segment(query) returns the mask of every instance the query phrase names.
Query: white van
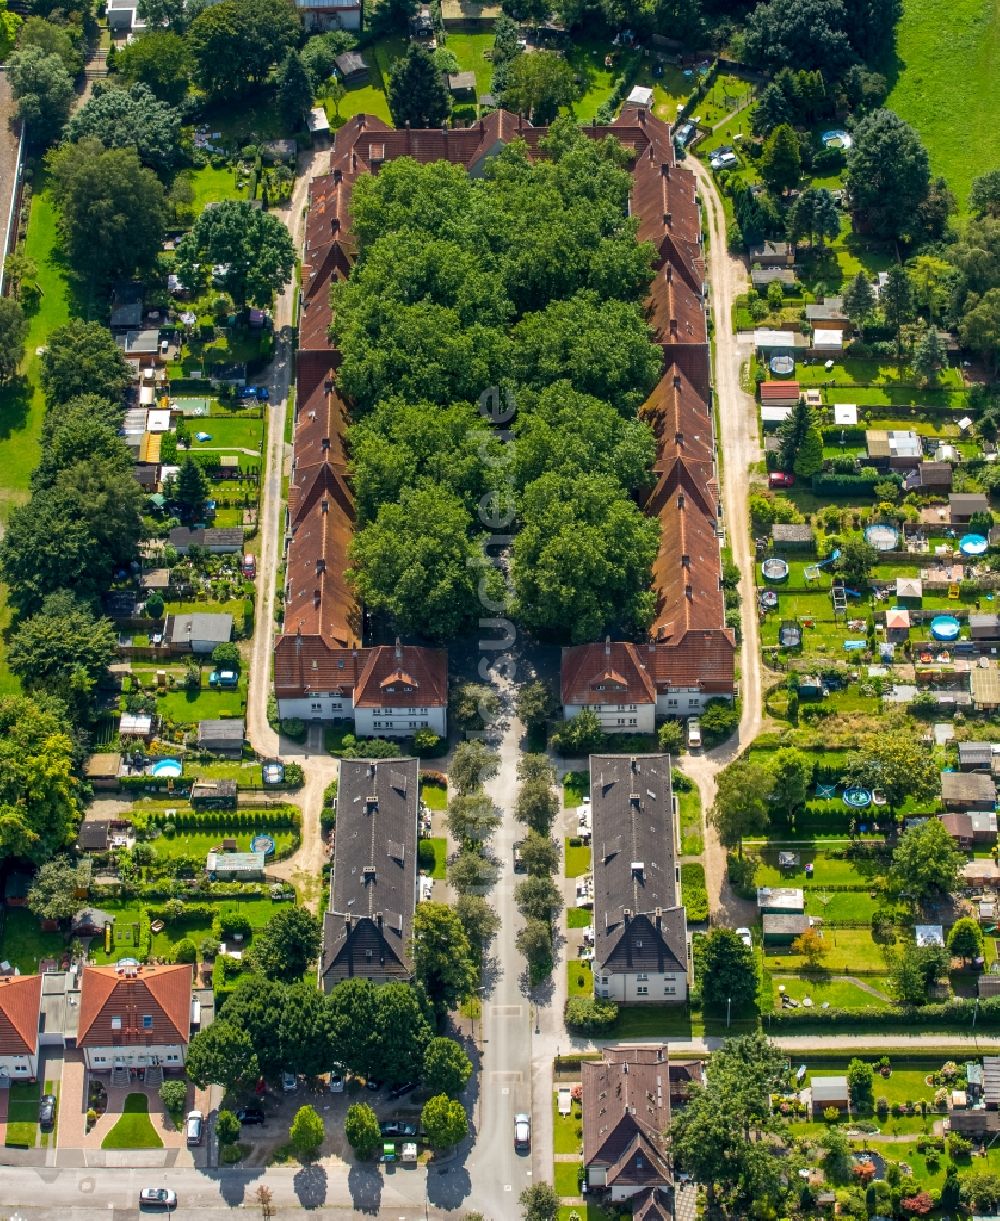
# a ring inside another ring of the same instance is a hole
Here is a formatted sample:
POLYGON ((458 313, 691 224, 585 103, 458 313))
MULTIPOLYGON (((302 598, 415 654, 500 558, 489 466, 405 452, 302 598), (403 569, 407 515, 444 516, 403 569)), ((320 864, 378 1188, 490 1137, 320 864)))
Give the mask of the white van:
POLYGON ((198 1110, 193 1110, 187 1114, 185 1126, 186 1142, 189 1147, 198 1146, 202 1144, 204 1133, 204 1115, 198 1110))

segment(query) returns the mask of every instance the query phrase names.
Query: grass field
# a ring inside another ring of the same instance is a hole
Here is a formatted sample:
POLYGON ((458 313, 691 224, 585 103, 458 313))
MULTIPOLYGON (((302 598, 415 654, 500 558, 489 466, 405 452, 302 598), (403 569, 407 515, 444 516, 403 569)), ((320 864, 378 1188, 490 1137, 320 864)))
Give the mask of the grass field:
MULTIPOLYGON (((842 973, 881 971, 884 963, 883 947, 874 943, 870 929, 841 929, 829 928, 825 930, 824 940, 828 948, 823 960, 824 970, 842 973)), ((765 956, 766 966, 773 972, 778 972, 783 968, 799 972, 807 965, 804 957, 784 948, 766 949, 765 956)))
POLYGON ((564 803, 567 808, 574 808, 580 805, 584 796, 588 796, 590 791, 590 784, 589 773, 585 771, 579 772, 569 772, 564 776, 563 785, 564 803))
POLYGON ((568 960, 566 964, 568 985, 568 993, 570 997, 580 996, 593 997, 593 975, 590 965, 578 960, 568 960))
POLYGON ((586 928, 590 926, 592 922, 593 916, 592 912, 586 909, 571 907, 567 909, 567 924, 569 928, 586 928))
POLYGON ((690 862, 681 864, 681 890, 682 900, 687 910, 689 922, 697 922, 708 919, 709 909, 704 865, 690 862))
POLYGON ((579 1194, 578 1171, 583 1162, 554 1162, 553 1167, 553 1178, 555 1191, 561 1198, 576 1198, 579 1194))
POLYGON ((446 878, 447 864, 447 842, 445 837, 429 837, 427 841, 433 846, 435 855, 435 864, 430 876, 434 879, 441 880, 446 878))
MULTIPOLYGON (((204 675, 204 687, 199 691, 176 690, 157 698, 157 711, 163 719, 179 724, 194 724, 204 719, 240 716, 246 711, 246 673, 241 676, 240 687, 230 690, 213 690, 207 687, 208 675, 204 675)), ((169 609, 171 613, 181 613, 172 603, 169 609)))
POLYGON ((34 1148, 38 1133, 38 1110, 41 1091, 38 1083, 14 1082, 9 1086, 8 1113, 5 1142, 7 1146, 34 1148))
POLYGON ((154 1128, 149 1117, 146 1095, 134 1093, 126 1096, 122 1115, 102 1141, 102 1149, 155 1149, 164 1147, 162 1140, 154 1128))
POLYGON ((447 806, 447 789, 442 785, 425 781, 421 782, 420 798, 429 809, 436 810, 444 810, 447 806))
POLYGON ((59 932, 44 932, 40 929, 38 918, 26 909, 8 908, 4 914, 3 932, 0 942, 0 958, 8 961, 25 975, 36 972, 40 959, 50 957, 59 958, 66 949, 67 942, 59 932))
POLYGON ((702 832, 700 792, 695 786, 688 791, 675 790, 678 799, 679 809, 681 841, 681 850, 683 855, 700 855, 704 847, 702 832))
POLYGON ((558 1095, 554 1092, 552 1101, 553 1121, 553 1152, 557 1154, 579 1154, 581 1146, 581 1138, 577 1133, 577 1129, 581 1124, 580 1103, 573 1103, 573 1109, 569 1116, 561 1116, 558 1111, 558 1095))
POLYGON ((591 862, 591 850, 589 845, 582 845, 572 846, 569 838, 567 838, 564 847, 564 877, 577 877, 585 874, 589 871, 591 862))
MULTIPOLYGON (((779 1006, 779 986, 783 986, 788 996, 801 1002, 804 998, 810 998, 816 1008, 827 1002, 832 1008, 848 1009, 889 1008, 892 1002, 874 996, 852 983, 842 980, 831 979, 822 974, 807 976, 773 975, 773 1002, 776 1010, 779 1006)), ((887 983, 883 977, 871 977, 864 980, 879 992, 886 992, 887 983)))
POLYGON ((246 190, 241 191, 237 190, 234 168, 228 165, 218 169, 209 165, 186 172, 194 192, 193 211, 196 217, 202 212, 207 204, 235 199, 246 198, 246 190))
POLYGON ((1000 91, 997 87, 997 65, 1000 61, 1000 9, 995 0, 958 0, 944 7, 931 0, 904 0, 902 18, 897 28, 897 54, 899 75, 885 104, 917 128, 929 151, 932 173, 945 176, 961 211, 965 213, 972 178, 1000 164, 995 135, 1000 122, 1000 91))
MULTIPOLYGON (((210 434, 212 440, 202 443, 192 439, 191 444, 191 452, 196 453, 204 451, 227 450, 234 452, 238 450, 249 449, 259 454, 263 437, 264 421, 260 419, 244 417, 222 418, 216 417, 208 420, 198 421, 196 427, 210 434)), ((195 429, 191 429, 192 437, 195 429)))
MULTIPOLYGON (((161 836, 153 842, 154 857, 158 860, 176 859, 182 857, 192 857, 201 858, 220 845, 223 839, 229 837, 231 833, 221 827, 210 831, 193 833, 179 832, 170 837, 161 836)), ((297 836, 291 831, 268 828, 267 833, 275 839, 275 859, 280 859, 292 851, 297 836)), ((235 836, 238 851, 249 852, 254 832, 248 831, 235 836)))

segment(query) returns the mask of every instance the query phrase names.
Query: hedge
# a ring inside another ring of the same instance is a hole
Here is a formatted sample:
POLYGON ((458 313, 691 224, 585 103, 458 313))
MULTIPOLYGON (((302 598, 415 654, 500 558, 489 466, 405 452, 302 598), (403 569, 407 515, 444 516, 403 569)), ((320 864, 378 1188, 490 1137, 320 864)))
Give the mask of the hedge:
MULTIPOLYGON (((768 1029, 776 1029, 816 1026, 860 1026, 881 1029, 894 1025, 914 1027, 971 1028, 977 1005, 977 1001, 960 999, 917 1007, 900 1007, 888 1012, 884 1009, 868 1008, 849 1010, 831 1008, 827 1010, 782 1010, 767 1017, 768 1029)), ((1000 998, 989 998, 978 1001, 977 1028, 1000 1029, 1000 998)))
POLYGON ((839 443, 842 439, 845 444, 857 444, 866 442, 866 429, 861 426, 822 426, 821 433, 825 444, 832 444, 839 443))
POLYGON ((586 997, 575 997, 567 1000, 564 1011, 564 1019, 566 1026, 570 1031, 588 1034, 608 1033, 618 1019, 619 1009, 615 1002, 586 997))
POLYGON ((683 900, 689 922, 698 923, 709 919, 709 906, 704 867, 698 863, 686 863, 681 865, 681 887, 683 900))
POLYGON ((266 828, 299 830, 301 821, 300 811, 294 807, 261 807, 256 809, 216 810, 201 812, 181 810, 169 815, 164 811, 150 812, 148 819, 149 825, 160 826, 170 823, 179 831, 186 830, 207 831, 217 829, 249 829, 266 828))
POLYGON ((846 496, 873 495, 876 483, 881 482, 884 477, 872 478, 866 476, 854 475, 817 473, 812 479, 812 492, 818 496, 846 496))

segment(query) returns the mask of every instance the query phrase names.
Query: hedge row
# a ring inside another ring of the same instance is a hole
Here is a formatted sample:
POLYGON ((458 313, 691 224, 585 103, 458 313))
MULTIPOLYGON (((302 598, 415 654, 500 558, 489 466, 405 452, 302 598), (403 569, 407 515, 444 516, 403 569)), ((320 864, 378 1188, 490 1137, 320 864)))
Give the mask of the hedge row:
POLYGON ((210 810, 202 813, 182 810, 169 815, 164 810, 149 814, 149 824, 162 827, 169 823, 179 830, 190 830, 207 831, 211 830, 272 828, 277 829, 299 829, 301 821, 300 811, 294 807, 262 807, 252 810, 210 810))
POLYGON ((818 473, 812 477, 812 492, 819 496, 824 495, 832 497, 840 496, 844 497, 873 495, 876 483, 881 482, 884 476, 873 478, 865 476, 828 473, 818 473))
MULTIPOLYGON (((976 1001, 959 999, 918 1007, 901 1007, 888 1012, 884 1009, 868 1008, 849 1010, 832 1008, 827 1010, 782 1010, 767 1017, 768 1029, 776 1029, 817 1026, 843 1026, 882 1029, 894 1025, 912 1027, 971 1028, 977 1005, 976 1001)), ((989 998, 978 1001, 977 1028, 1000 1029, 1000 998, 989 998)))

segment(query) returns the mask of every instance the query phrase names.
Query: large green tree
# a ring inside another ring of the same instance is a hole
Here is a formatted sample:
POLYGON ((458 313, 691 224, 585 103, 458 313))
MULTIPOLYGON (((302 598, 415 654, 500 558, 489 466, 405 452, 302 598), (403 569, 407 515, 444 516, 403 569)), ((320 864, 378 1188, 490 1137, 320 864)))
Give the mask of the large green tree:
POLYGON ((762 833, 769 823, 769 802, 773 781, 767 768, 745 756, 732 762, 718 774, 715 800, 708 816, 723 845, 736 848, 741 856, 744 836, 762 833))
POLYGON ((171 499, 181 520, 189 525, 204 519, 206 502, 209 496, 209 486, 207 478, 201 466, 189 453, 181 464, 172 489, 171 499))
POLYGON ((68 117, 73 94, 73 81, 60 55, 48 52, 37 46, 29 46, 22 50, 15 51, 8 59, 6 69, 12 92, 17 103, 18 115, 27 128, 31 142, 44 147, 59 137, 68 117))
POLYGON ((931 802, 938 796, 940 789, 940 776, 932 758, 909 728, 904 727, 892 728, 886 727, 878 733, 868 736, 858 743, 848 765, 847 779, 851 784, 884 794, 890 811, 898 809, 909 796, 921 802, 931 802))
POLYGON ((60 239, 74 269, 93 283, 103 285, 151 268, 160 250, 166 221, 165 188, 152 171, 143 167, 134 148, 105 149, 99 140, 90 137, 59 146, 48 157, 53 199, 58 210, 60 239))
POLYGON ((348 1109, 345 1121, 345 1135, 356 1156, 362 1159, 366 1159, 372 1156, 381 1145, 381 1135, 378 1118, 372 1107, 365 1103, 354 1103, 348 1109))
POLYGON ((456 794, 449 800, 447 813, 448 827, 452 837, 458 843, 469 842, 475 844, 484 844, 501 823, 501 817, 493 801, 483 791, 466 794, 456 794))
POLYGON ((776 69, 786 66, 808 69, 821 69, 832 77, 838 77, 853 61, 854 55, 846 29, 847 17, 842 0, 766 0, 754 7, 747 20, 744 35, 744 54, 748 62, 765 68, 776 69))
MULTIPOLYGON (((222 269, 215 281, 232 296, 240 311, 251 305, 263 307, 270 305, 273 295, 290 281, 295 263, 295 251, 288 229, 277 216, 255 208, 247 200, 228 200, 204 210, 178 245, 176 259, 177 273, 186 285, 205 284, 213 267, 222 269)), ((235 0, 224 0, 208 13, 214 12, 235 0)))
POLYGON ((947 830, 939 820, 931 818, 927 822, 908 828, 901 837, 893 853, 892 872, 896 885, 919 902, 951 893, 956 888, 960 868, 964 862, 964 857, 954 844, 947 830))
POLYGON ((0 384, 7 383, 14 377, 23 358, 28 330, 28 324, 20 303, 13 297, 0 298, 0 384))
POLYGON ((456 746, 449 772, 449 781, 459 794, 473 794, 498 772, 500 765, 499 755, 476 738, 472 738, 456 746))
POLYGON ((292 906, 283 908, 271 917, 264 929, 255 936, 251 947, 250 956, 255 969, 268 978, 290 982, 300 979, 319 954, 321 938, 319 921, 304 907, 292 906))
POLYGON ((440 1094, 429 1099, 422 1109, 421 1116, 421 1128, 434 1149, 447 1149, 457 1144, 467 1135, 468 1123, 464 1106, 459 1102, 448 1098, 446 1094, 440 1094))
POLYGON ((879 298, 879 304, 887 325, 895 331, 897 343, 897 355, 901 352, 903 327, 915 317, 915 309, 913 289, 908 273, 903 267, 894 264, 889 270, 879 298))
POLYGON ((974 212, 977 217, 989 216, 995 218, 1000 218, 1000 169, 993 169, 973 179, 969 200, 970 209, 974 212))
POLYGON ((350 549, 351 567, 349 574, 360 597, 370 611, 388 615, 398 631, 439 640, 453 638, 470 625, 481 609, 477 594, 477 569, 490 577, 481 545, 470 537, 473 518, 459 499, 443 486, 428 484, 404 489, 398 502, 383 504, 375 520, 356 534, 350 549))
POLYGON ((272 69, 299 40, 301 25, 295 7, 287 0, 221 0, 221 2, 205 9, 193 20, 187 34, 187 42, 198 83, 214 99, 227 99, 240 96, 250 88, 266 81, 272 69))
POLYGON ((278 76, 277 89, 278 101, 284 121, 291 130, 296 131, 302 130, 306 127, 313 100, 312 84, 298 52, 290 49, 283 60, 278 76))
POLYGON ((325 1138, 325 1128, 322 1118, 312 1105, 304 1105, 297 1110, 289 1129, 290 1141, 300 1156, 310 1158, 316 1155, 325 1138))
POLYGON ((765 183, 773 194, 780 195, 798 185, 801 174, 801 158, 798 136, 791 126, 784 124, 775 128, 765 143, 760 161, 760 172, 765 183))
POLYGON ((416 43, 411 43, 405 55, 393 63, 388 84, 387 99, 394 124, 399 128, 409 124, 413 128, 439 127, 450 115, 451 103, 448 87, 429 53, 416 43))
POLYGON ((164 171, 176 161, 180 150, 180 113, 169 104, 157 98, 146 83, 137 83, 126 89, 98 83, 89 99, 70 119, 66 133, 69 140, 78 141, 85 138, 97 139, 106 148, 134 148, 142 164, 159 171, 164 171))
POLYGON ((451 1097, 462 1092, 472 1073, 472 1064, 461 1045, 453 1039, 444 1036, 432 1039, 425 1050, 423 1069, 423 1085, 433 1095, 441 1094, 451 1097))
POLYGON ((48 54, 58 54, 71 78, 76 78, 83 69, 84 59, 81 49, 80 27, 68 27, 38 16, 29 16, 18 29, 17 44, 18 48, 38 47, 48 54))
POLYGON ((73 773, 75 761, 71 728, 59 703, 46 697, 9 696, 0 699, 0 857, 19 856, 37 862, 49 860, 57 850, 68 847, 75 835, 80 813, 78 783, 73 773))
POLYGON ((574 74, 573 69, 565 57, 553 51, 539 50, 532 54, 518 55, 509 64, 503 102, 506 107, 529 118, 536 126, 551 123, 557 116, 560 108, 570 103, 575 93, 574 74))
POLYGON ((423 985, 436 1010, 441 1013, 453 1008, 470 995, 478 979, 476 961, 462 925, 454 911, 443 904, 425 901, 417 906, 413 923, 413 952, 416 977, 423 985))
POLYGON ((879 237, 897 239, 913 235, 916 230, 918 210, 927 198, 930 186, 930 175, 928 154, 916 131, 891 110, 879 109, 863 118, 853 132, 853 145, 848 159, 847 188, 854 213, 865 227, 879 237))
POLYGON ((51 332, 41 359, 41 386, 48 402, 66 404, 76 397, 94 395, 117 405, 121 404, 125 391, 131 381, 131 371, 110 330, 100 323, 74 319, 51 332))
POLYGON ((251 1082, 257 1077, 259 1070, 254 1048, 249 1035, 245 1030, 224 1019, 220 1019, 195 1035, 190 1042, 186 1063, 187 1074, 193 1082, 202 1089, 215 1084, 226 1090, 233 1089, 242 1083, 251 1082))
POLYGON ((731 1004, 737 1010, 746 1009, 754 1003, 758 986, 758 972, 752 949, 748 947, 734 930, 727 928, 715 928, 702 940, 699 967, 702 997, 705 1004, 717 1010, 731 1004))
POLYGON ((186 97, 190 82, 190 59, 184 39, 176 31, 152 29, 131 41, 128 45, 117 52, 115 61, 117 73, 129 84, 142 84, 148 87, 154 96, 172 106, 179 106, 186 97))
POLYGON ((32 913, 43 920, 67 921, 79 910, 80 901, 77 895, 78 878, 76 865, 66 856, 60 856, 43 864, 35 876, 27 897, 27 906, 32 913))
POLYGON ((40 690, 59 696, 80 720, 85 719, 90 708, 94 688, 107 673, 110 665, 117 655, 117 634, 110 620, 95 617, 88 605, 82 602, 69 590, 59 590, 48 595, 37 614, 20 621, 11 634, 8 646, 8 663, 12 672, 20 678, 26 690, 40 690))
POLYGON ((119 432, 121 412, 118 406, 97 395, 88 394, 74 397, 48 411, 43 423, 41 459, 32 476, 31 486, 34 492, 51 487, 57 482, 60 472, 86 454, 90 462, 130 473, 134 462, 132 455, 119 432))

